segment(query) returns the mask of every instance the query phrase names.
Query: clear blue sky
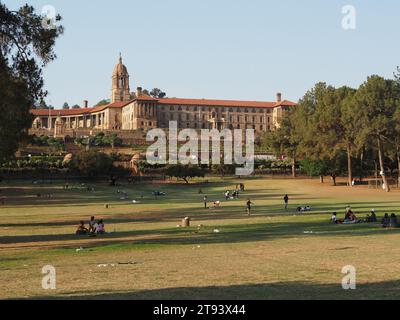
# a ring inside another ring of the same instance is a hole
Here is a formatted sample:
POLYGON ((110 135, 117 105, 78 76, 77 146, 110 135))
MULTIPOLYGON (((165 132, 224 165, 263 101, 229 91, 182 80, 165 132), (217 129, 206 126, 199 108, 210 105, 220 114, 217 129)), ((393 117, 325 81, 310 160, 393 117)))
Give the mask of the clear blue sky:
MULTIPOLYGON (((318 81, 324 81, 337 86, 346 85, 357 87, 371 74, 379 74, 386 77, 392 77, 393 72, 400 63, 400 2, 396 0, 300 0, 117 0, 80 1, 76 0, 30 0, 30 4, 40 9, 45 5, 53 5, 64 18, 65 34, 58 40, 56 48, 58 58, 45 69, 45 84, 49 94, 47 101, 58 108, 66 101, 71 105, 87 99, 91 105, 103 98, 109 98, 111 85, 111 73, 121 51, 130 74, 132 92, 138 85, 147 88, 160 87, 171 97, 259 100, 274 100, 276 92, 281 91, 286 99, 297 100, 318 81), (342 7, 349 4, 357 8, 357 30, 346 31, 341 28, 342 7)), ((13 9, 26 2, 18 0, 1 0, 13 9)))

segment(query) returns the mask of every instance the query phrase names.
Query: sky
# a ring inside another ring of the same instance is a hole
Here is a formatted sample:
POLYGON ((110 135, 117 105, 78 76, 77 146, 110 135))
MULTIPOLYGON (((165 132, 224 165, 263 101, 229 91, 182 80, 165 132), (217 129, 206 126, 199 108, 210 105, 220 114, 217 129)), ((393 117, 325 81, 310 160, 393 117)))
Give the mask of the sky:
POLYGON ((277 91, 282 93, 284 99, 296 101, 318 82, 322 81, 337 86, 348 85, 356 88, 370 75, 375 73, 390 79, 400 62, 400 42, 398 37, 400 28, 400 0, 231 0, 85 0, 24 0, 0 0, 13 10, 27 2, 41 12, 44 6, 51 5, 63 18, 64 34, 57 41, 55 49, 58 58, 44 69, 45 89, 49 91, 47 102, 59 109, 64 102, 81 105, 83 100, 88 100, 90 106, 110 96, 112 72, 120 52, 129 71, 131 92, 139 86, 145 88, 161 88, 170 97, 275 101, 277 91), (356 29, 343 29, 342 20, 348 16, 341 9, 348 4, 356 9, 356 29))

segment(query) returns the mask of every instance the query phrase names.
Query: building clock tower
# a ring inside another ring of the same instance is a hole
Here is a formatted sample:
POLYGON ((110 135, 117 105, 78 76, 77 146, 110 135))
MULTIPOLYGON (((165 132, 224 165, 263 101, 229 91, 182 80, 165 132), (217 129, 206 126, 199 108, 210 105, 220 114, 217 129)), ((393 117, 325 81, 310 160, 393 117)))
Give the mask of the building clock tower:
POLYGON ((123 63, 121 54, 120 53, 119 63, 115 66, 112 77, 112 86, 111 103, 118 102, 123 102, 131 100, 129 81, 129 75, 126 67, 123 63))

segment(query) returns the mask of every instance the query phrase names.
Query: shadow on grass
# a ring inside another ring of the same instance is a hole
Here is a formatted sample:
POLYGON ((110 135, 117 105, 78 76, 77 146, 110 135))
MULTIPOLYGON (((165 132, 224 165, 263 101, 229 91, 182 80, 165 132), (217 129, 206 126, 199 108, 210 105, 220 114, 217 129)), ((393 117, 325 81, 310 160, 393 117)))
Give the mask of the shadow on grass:
POLYGON ((376 235, 398 234, 400 229, 382 229, 379 224, 333 225, 328 222, 321 221, 307 222, 295 221, 291 222, 260 223, 248 224, 243 224, 220 226, 217 225, 204 227, 200 229, 194 228, 178 228, 147 230, 128 231, 112 233, 94 238, 78 236, 69 234, 47 235, 15 236, 10 236, 0 237, 0 244, 16 245, 21 244, 28 244, 35 248, 35 242, 45 243, 48 242, 48 247, 61 248, 68 248, 75 247, 77 244, 68 244, 68 242, 79 240, 85 241, 85 246, 92 248, 100 247, 104 248, 116 246, 122 249, 129 249, 130 246, 147 245, 189 245, 212 244, 242 243, 247 242, 270 241, 274 239, 308 237, 346 237, 376 235), (51 243, 56 241, 64 243, 61 245, 56 245, 51 243), (215 227, 219 229, 219 233, 214 232, 215 227))
MULTIPOLYGON (((116 190, 123 190, 127 192, 130 199, 143 200, 147 202, 146 204, 162 204, 168 202, 175 202, 183 204, 193 203, 194 198, 201 204, 204 195, 208 196, 210 201, 224 200, 224 194, 226 190, 234 190, 236 183, 244 181, 238 180, 223 180, 200 186, 196 184, 142 184, 138 185, 134 184, 117 187, 112 187, 101 184, 93 184, 97 187, 95 192, 70 189, 66 190, 62 189, 63 184, 57 184, 44 186, 36 185, 29 185, 25 187, 17 186, 13 186, 9 188, 0 188, 3 197, 5 197, 5 205, 1 206, 0 208, 11 208, 16 205, 27 207, 32 206, 55 207, 63 206, 70 207, 77 207, 108 203, 119 204, 125 204, 118 200, 120 196, 116 190), (164 192, 168 195, 155 200, 151 193, 156 190, 164 192), (45 197, 49 194, 53 195, 50 199, 45 197), (202 188, 203 194, 197 192, 202 188), (41 197, 36 196, 41 193, 41 197)), ((253 200, 279 199, 283 197, 276 189, 271 188, 249 189, 241 194, 241 200, 246 201, 249 197, 253 200)), ((300 197, 304 195, 300 193, 290 194, 290 197, 300 197)))
POLYGON ((340 281, 336 284, 324 284, 305 282, 282 282, 270 284, 252 284, 225 286, 195 287, 168 288, 162 289, 130 291, 120 292, 81 292, 67 293, 57 297, 51 296, 35 297, 35 299, 63 299, 86 300, 223 300, 313 300, 359 300, 368 299, 372 300, 387 299, 400 299, 400 280, 380 282, 365 284, 359 284, 356 290, 343 290, 340 281))

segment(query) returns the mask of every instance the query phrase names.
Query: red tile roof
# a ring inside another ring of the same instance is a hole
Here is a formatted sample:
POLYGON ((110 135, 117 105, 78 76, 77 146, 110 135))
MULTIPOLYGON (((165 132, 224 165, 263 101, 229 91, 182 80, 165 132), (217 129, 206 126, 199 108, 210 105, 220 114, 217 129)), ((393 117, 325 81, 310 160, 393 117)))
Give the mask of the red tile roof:
MULTIPOLYGON (((202 99, 165 98, 156 99, 146 95, 143 95, 138 98, 125 102, 116 102, 101 106, 88 108, 70 109, 60 109, 50 110, 50 116, 75 116, 94 113, 102 111, 108 108, 122 108, 131 103, 138 100, 141 101, 158 101, 162 105, 193 105, 200 106, 223 107, 237 107, 260 108, 273 108, 281 106, 296 106, 296 103, 284 99, 282 102, 272 102, 250 101, 228 100, 202 99)), ((49 116, 49 110, 37 109, 32 109, 31 111, 34 116, 49 116)))
MULTIPOLYGON (((105 105, 94 107, 89 108, 67 109, 58 109, 50 110, 50 115, 53 116, 71 116, 94 113, 102 111, 108 108, 121 108, 127 105, 133 101, 129 101, 127 102, 116 102, 105 105)), ((31 109, 31 113, 35 116, 48 116, 49 114, 49 110, 43 109, 31 109)))
POLYGON ((293 102, 286 100, 284 100, 275 104, 275 107, 284 106, 296 106, 297 104, 293 102))
POLYGON ((36 116, 48 116, 49 114, 52 116, 56 116, 60 115, 63 116, 71 116, 91 113, 95 108, 80 108, 78 109, 59 109, 49 110, 51 111, 44 109, 31 109, 31 113, 36 116))
POLYGON ((158 99, 156 99, 152 97, 145 94, 143 94, 141 95, 135 99, 133 100, 146 101, 153 101, 155 102, 160 100, 158 99))
POLYGON ((287 100, 283 101, 279 104, 276 102, 249 101, 229 100, 200 99, 192 99, 170 98, 159 99, 159 104, 170 105, 191 105, 204 106, 227 107, 238 107, 261 108, 273 108, 277 106, 285 105, 291 106, 296 104, 287 100))

